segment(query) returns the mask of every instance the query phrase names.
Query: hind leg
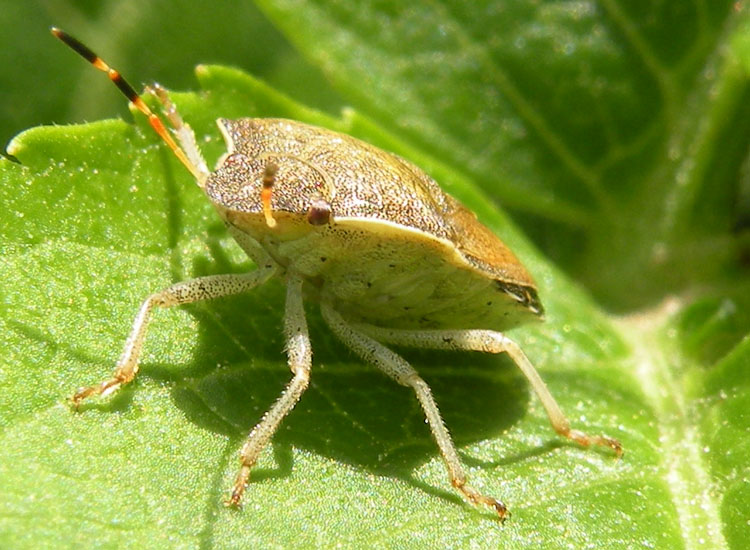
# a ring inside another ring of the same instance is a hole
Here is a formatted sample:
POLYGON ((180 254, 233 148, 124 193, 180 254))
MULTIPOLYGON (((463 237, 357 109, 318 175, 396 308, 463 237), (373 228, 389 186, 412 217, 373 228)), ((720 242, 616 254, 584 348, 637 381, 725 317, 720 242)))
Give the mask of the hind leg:
POLYGON ((519 346, 501 333, 487 330, 410 330, 390 329, 366 325, 357 325, 359 329, 381 342, 402 346, 432 349, 475 351, 490 353, 507 353, 526 377, 543 405, 553 428, 557 433, 587 447, 593 445, 609 447, 620 457, 623 452, 621 444, 615 439, 601 435, 590 435, 570 427, 570 423, 534 367, 519 346))

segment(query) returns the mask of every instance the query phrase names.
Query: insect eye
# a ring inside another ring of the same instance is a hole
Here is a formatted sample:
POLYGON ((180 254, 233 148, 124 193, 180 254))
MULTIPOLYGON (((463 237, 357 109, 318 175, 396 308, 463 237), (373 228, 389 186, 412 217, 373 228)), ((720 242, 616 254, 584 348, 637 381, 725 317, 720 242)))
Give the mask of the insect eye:
POLYGON ((331 205, 322 198, 315 198, 312 202, 308 210, 307 217, 308 222, 312 225, 324 225, 329 223, 331 215, 331 205))

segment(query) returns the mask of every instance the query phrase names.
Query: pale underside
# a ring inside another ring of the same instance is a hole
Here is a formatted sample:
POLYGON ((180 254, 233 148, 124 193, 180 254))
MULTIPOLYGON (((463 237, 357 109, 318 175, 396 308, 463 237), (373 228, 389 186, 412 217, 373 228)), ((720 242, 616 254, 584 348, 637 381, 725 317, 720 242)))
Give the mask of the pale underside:
MULTIPOLYGON (((334 301, 338 310, 350 320, 397 328, 478 328, 503 330, 538 317, 529 307, 522 289, 505 283, 500 283, 468 264, 452 244, 420 231, 377 220, 343 218, 334 220, 332 224, 308 230, 309 224, 281 214, 278 221, 286 230, 282 238, 266 233, 256 241, 282 270, 296 273, 305 278, 308 296, 326 295, 334 301)), ((257 233, 264 233, 262 218, 227 212, 225 216, 232 226, 240 226, 249 239, 248 228, 257 226, 257 233)))

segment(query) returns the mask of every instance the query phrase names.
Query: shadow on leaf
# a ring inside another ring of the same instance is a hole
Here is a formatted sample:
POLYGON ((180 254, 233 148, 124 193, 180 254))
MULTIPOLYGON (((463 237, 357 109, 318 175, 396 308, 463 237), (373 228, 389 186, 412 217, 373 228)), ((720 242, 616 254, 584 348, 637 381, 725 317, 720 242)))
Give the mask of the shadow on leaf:
MULTIPOLYGON (((359 359, 332 335, 325 325, 314 302, 308 302, 307 311, 314 356, 310 387, 271 441, 277 468, 258 468, 252 472, 251 482, 287 475, 293 469, 290 448, 301 448, 368 472, 402 479, 428 492, 458 502, 447 481, 445 486, 431 488, 413 477, 414 470, 439 454, 414 393, 359 359)), ((167 377, 178 384, 173 393, 175 401, 191 420, 202 427, 229 437, 237 445, 229 460, 236 461, 239 449, 247 434, 279 396, 292 375, 287 367, 282 332, 284 286, 274 281, 245 296, 220 300, 191 309, 199 319, 199 345, 194 355, 196 361, 178 374, 149 366, 149 377, 167 377)), ((506 358, 473 353, 401 351, 431 386, 438 405, 459 449, 467 444, 494 437, 515 423, 524 413, 528 391, 525 380, 506 358)))

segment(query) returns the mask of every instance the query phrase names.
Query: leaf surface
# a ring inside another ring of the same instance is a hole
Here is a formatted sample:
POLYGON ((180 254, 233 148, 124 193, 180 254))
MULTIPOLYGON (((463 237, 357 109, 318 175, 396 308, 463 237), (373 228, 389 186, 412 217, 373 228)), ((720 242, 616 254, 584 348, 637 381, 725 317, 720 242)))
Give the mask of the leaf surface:
MULTIPOLYGON (((538 281, 547 322, 512 330, 576 428, 620 438, 627 452, 623 459, 566 443, 554 434, 523 377, 507 358, 455 353, 404 353, 430 384, 475 486, 507 503, 514 516, 501 527, 488 510, 472 508, 453 492, 414 396, 353 356, 327 331, 313 302, 307 309, 316 358, 311 387, 254 469, 242 512, 223 507, 245 436, 280 393, 289 377, 282 336, 283 286, 277 281, 246 295, 156 313, 137 382, 115 396, 70 411, 65 400, 76 388, 108 377, 140 302, 147 294, 188 277, 253 269, 195 186, 137 117, 137 125, 111 120, 76 126, 35 128, 17 136, 8 149, 21 163, 0 160, 0 304, 0 479, 0 547, 15 548, 394 548, 742 548, 750 533, 750 475, 747 464, 750 423, 750 282, 735 254, 742 246, 743 188, 738 173, 747 153, 746 114, 748 51, 746 12, 726 2, 690 4, 688 8, 636 7, 605 1, 594 3, 413 4, 373 4, 261 2, 262 9, 355 107, 336 117, 315 110, 236 70, 206 65, 197 71, 201 92, 173 95, 212 164, 225 149, 213 122, 217 117, 283 116, 344 131, 400 154, 424 168, 517 252, 538 281), (643 261, 669 205, 678 221, 663 242, 669 261, 658 265, 643 261), (582 269, 595 297, 568 278, 582 269), (626 317, 608 312, 611 304, 630 310, 626 317), (676 177, 690 166, 687 189, 676 177), (496 204, 507 206, 523 231, 496 204)), ((289 93, 304 98, 303 81, 289 93)))

